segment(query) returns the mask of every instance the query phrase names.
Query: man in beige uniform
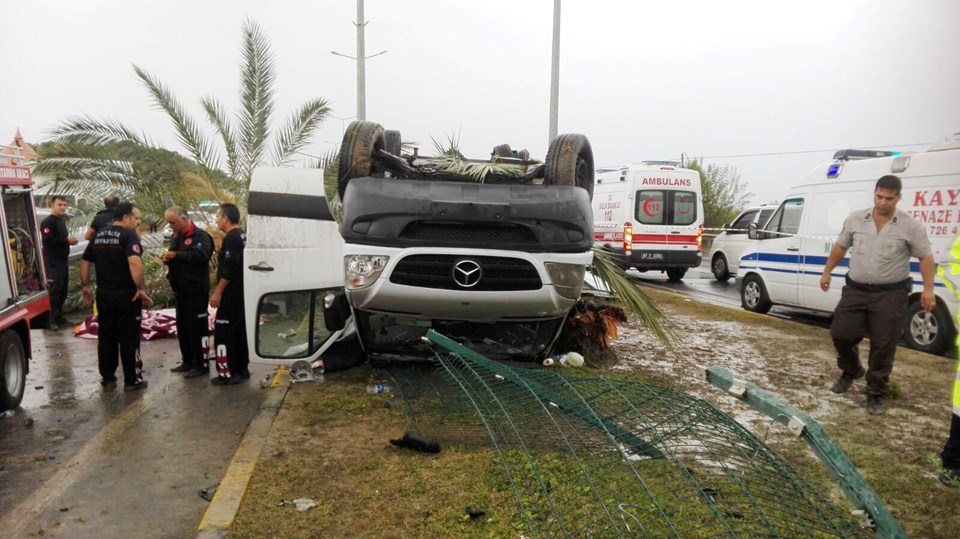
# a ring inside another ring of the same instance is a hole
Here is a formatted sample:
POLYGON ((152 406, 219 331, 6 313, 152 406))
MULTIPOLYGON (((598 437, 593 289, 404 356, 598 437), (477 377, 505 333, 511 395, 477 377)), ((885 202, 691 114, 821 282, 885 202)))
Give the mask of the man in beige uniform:
POLYGON ((909 263, 911 257, 919 258, 919 269, 923 279, 922 308, 929 313, 935 306, 934 283, 935 267, 932 248, 923 225, 895 207, 901 198, 902 182, 896 175, 885 175, 876 182, 873 208, 855 211, 848 216, 827 260, 820 282, 821 289, 825 292, 830 288, 833 270, 843 259, 848 249, 853 248, 841 299, 834 312, 831 334, 837 354, 837 363, 842 373, 830 389, 837 394, 849 390, 854 380, 866 375, 867 411, 875 416, 883 413, 883 398, 888 392, 896 348, 903 331, 908 298, 913 286, 909 263), (860 364, 858 345, 868 333, 871 341, 867 371, 860 364))

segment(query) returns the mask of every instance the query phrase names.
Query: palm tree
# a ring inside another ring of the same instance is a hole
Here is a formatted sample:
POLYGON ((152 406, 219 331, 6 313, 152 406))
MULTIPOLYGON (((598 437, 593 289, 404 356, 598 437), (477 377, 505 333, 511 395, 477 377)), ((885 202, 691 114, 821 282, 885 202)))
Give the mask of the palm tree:
POLYGON ((164 84, 140 66, 133 65, 135 73, 148 91, 154 105, 162 110, 172 122, 178 139, 190 159, 183 159, 159 147, 146 137, 118 121, 96 119, 85 115, 66 118, 52 132, 53 138, 44 145, 33 174, 56 179, 52 188, 60 193, 77 195, 79 209, 90 211, 106 192, 117 191, 134 198, 146 212, 158 215, 172 203, 195 208, 201 199, 231 200, 244 205, 254 167, 288 165, 294 155, 307 144, 311 136, 331 111, 326 100, 317 97, 301 105, 271 137, 270 127, 274 116, 275 64, 268 39, 257 23, 247 18, 243 27, 240 108, 232 118, 218 99, 208 96, 200 100, 209 122, 219 137, 222 148, 215 145, 164 84))

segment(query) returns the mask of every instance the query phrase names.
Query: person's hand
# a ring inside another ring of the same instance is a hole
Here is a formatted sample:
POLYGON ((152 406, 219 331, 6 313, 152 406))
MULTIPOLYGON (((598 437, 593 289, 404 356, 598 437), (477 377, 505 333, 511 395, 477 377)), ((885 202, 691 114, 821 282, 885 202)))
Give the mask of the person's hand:
POLYGON ((215 308, 219 308, 221 298, 221 294, 216 292, 214 292, 210 297, 209 303, 211 307, 215 308))
POLYGON ((820 283, 820 287, 823 292, 829 291, 831 285, 832 275, 826 272, 821 276, 820 283))
POLYGON ((72 236, 68 236, 67 240, 68 244, 72 246, 78 244, 78 241, 76 237, 72 236))
POLYGON ((84 285, 82 288, 82 297, 84 305, 89 305, 93 303, 94 297, 90 285, 84 285))
POLYGON ((137 301, 138 299, 142 301, 144 307, 149 308, 153 306, 153 300, 149 297, 144 289, 138 289, 137 291, 131 300, 131 302, 137 301))
POLYGON ((175 258, 176 258, 176 251, 166 251, 159 257, 163 263, 167 263, 175 258))
POLYGON ((936 306, 936 298, 934 292, 931 290, 924 290, 921 295, 921 305, 925 312, 931 312, 936 306))

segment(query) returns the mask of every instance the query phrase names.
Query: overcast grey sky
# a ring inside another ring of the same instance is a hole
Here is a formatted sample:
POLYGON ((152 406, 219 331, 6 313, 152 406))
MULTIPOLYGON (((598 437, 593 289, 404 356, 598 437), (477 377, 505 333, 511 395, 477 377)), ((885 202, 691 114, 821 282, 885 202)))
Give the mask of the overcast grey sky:
MULTIPOLYGON (((922 152, 923 144, 960 129, 960 2, 953 0, 657 1, 563 0, 562 10, 559 133, 580 132, 590 137, 598 166, 703 155, 708 163, 736 166, 758 202, 779 198, 814 166, 829 161, 836 148, 888 146, 922 152), (813 150, 820 152, 746 157, 722 157, 749 154, 783 154, 813 150)), ((237 101, 242 21, 248 16, 257 21, 270 38, 277 63, 277 113, 282 118, 312 96, 329 99, 338 118, 356 115, 356 67, 354 61, 330 54, 330 50, 356 55, 356 0, 163 0, 0 0, 0 44, 5 64, 0 89, 0 142, 7 144, 18 127, 29 142, 43 141, 57 122, 80 113, 119 120, 165 146, 180 151, 165 115, 153 109, 131 66, 135 63, 165 82, 201 123, 200 97, 214 94, 230 106, 237 101)), ((459 131, 462 149, 470 157, 486 157, 494 145, 508 143, 543 158, 547 144, 553 0, 366 0, 366 54, 389 51, 367 62, 367 119, 398 130, 432 154, 431 137, 442 140, 459 131)), ((306 152, 321 153, 340 140, 343 121, 330 118, 306 152)))

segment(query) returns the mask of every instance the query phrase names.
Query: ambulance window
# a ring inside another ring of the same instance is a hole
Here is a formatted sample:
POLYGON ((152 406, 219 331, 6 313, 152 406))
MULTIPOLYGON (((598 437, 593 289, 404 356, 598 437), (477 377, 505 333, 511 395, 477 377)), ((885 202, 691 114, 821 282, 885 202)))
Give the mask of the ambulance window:
POLYGON ((304 358, 314 353, 331 336, 324 322, 323 299, 328 290, 309 290, 303 291, 275 293, 264 295, 259 304, 257 316, 258 320, 256 342, 259 357, 289 359, 304 358))
POLYGON ((664 224, 664 200, 665 192, 657 190, 643 190, 637 192, 636 201, 636 207, 635 216, 637 221, 642 224, 655 225, 664 224))
POLYGON ((765 230, 774 232, 773 236, 791 236, 798 233, 804 203, 804 199, 792 199, 784 202, 777 210, 771 218, 765 230))
POLYGON ((670 219, 670 224, 675 225, 691 225, 697 220, 696 201, 696 197, 693 192, 677 191, 671 192, 672 198, 670 219))

